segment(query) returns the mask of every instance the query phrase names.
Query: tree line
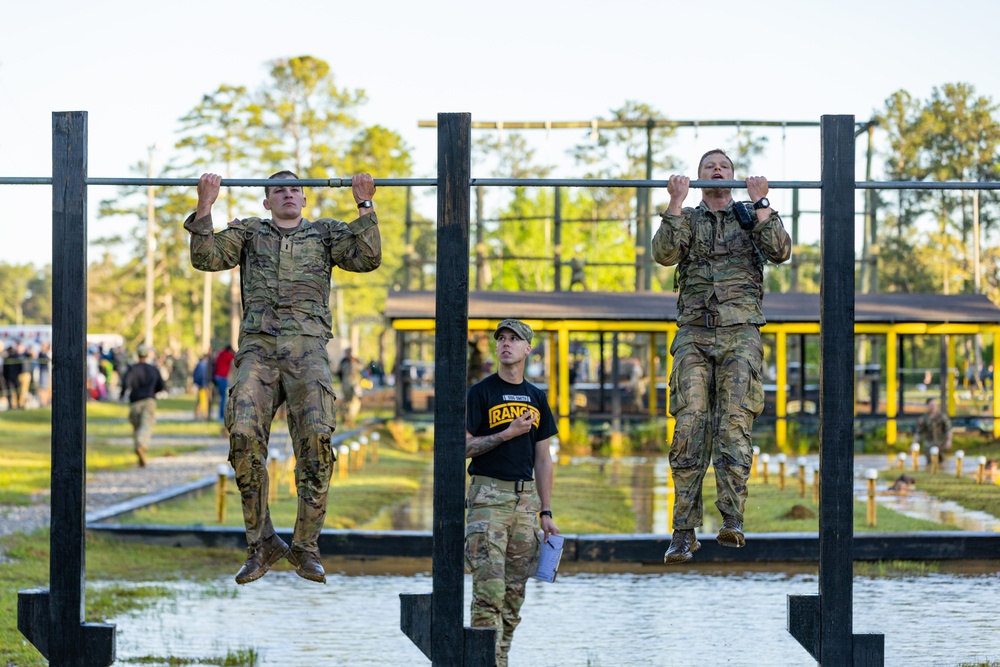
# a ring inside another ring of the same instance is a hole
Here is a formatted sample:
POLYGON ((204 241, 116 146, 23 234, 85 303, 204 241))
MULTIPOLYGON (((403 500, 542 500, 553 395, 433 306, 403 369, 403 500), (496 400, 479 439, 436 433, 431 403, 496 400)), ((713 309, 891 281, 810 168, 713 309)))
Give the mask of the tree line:
MULTIPOLYGON (((178 137, 164 167, 154 169, 155 153, 132 166, 136 176, 192 177, 209 170, 230 177, 291 169, 303 178, 326 178, 367 171, 379 178, 406 178, 414 172, 411 149, 397 132, 360 120, 367 93, 339 87, 329 64, 310 55, 270 61, 266 79, 255 89, 224 84, 203 96, 179 121, 178 137)), ((471 230, 470 286, 493 290, 553 290, 556 282, 552 258, 557 252, 561 260, 560 288, 568 290, 573 282, 573 260, 590 290, 673 289, 673 270, 655 266, 642 285, 636 276, 636 260, 646 250, 666 193, 606 188, 566 188, 559 191, 560 228, 557 233, 552 221, 556 192, 549 188, 514 188, 488 197, 482 228, 471 230)), ((204 345, 202 315, 208 301, 210 342, 218 346, 234 340, 240 314, 238 276, 209 277, 190 268, 187 235, 180 224, 196 206, 195 188, 121 188, 99 206, 100 217, 129 216, 139 221, 126 235, 101 237, 92 245, 88 289, 88 330, 121 332, 132 345, 143 340, 149 196, 153 197, 154 346, 163 350, 198 350, 204 345)), ((1000 304, 1000 255, 995 245, 985 243, 979 255, 980 279, 975 278, 974 232, 977 219, 983 239, 996 237, 998 193, 960 191, 897 190, 872 193, 865 203, 871 214, 858 267, 860 290, 957 293, 979 290, 1000 304)), ((997 104, 965 82, 936 86, 925 100, 902 90, 892 93, 872 116, 884 179, 1000 181, 1000 118, 997 104)), ((390 289, 433 288, 435 259, 435 224, 411 210, 404 188, 386 188, 377 194, 383 241, 383 268, 369 275, 335 271, 332 307, 339 325, 380 316, 390 289)), ((679 168, 681 161, 670 153, 676 127, 620 127, 593 137, 583 132, 568 157, 583 178, 642 179, 651 166, 658 178, 679 168)), ((43 323, 51 319, 51 267, 0 263, 0 322, 43 323)), ((525 135, 510 131, 500 140, 492 134, 474 142, 474 160, 499 177, 546 177, 555 167, 542 163, 525 135)), ((816 244, 795 247, 796 264, 768 268, 766 290, 819 290, 819 249, 816 244)), ((262 191, 227 187, 215 208, 217 229, 233 218, 260 214, 262 191)), ((308 219, 354 210, 349 189, 313 189, 308 192, 308 219)), ((767 138, 742 130, 723 146, 744 170, 767 151, 767 138)), ((661 111, 643 102, 629 101, 607 115, 614 120, 667 119, 661 111)), ((361 358, 378 356, 378 340, 362 339, 361 358)))

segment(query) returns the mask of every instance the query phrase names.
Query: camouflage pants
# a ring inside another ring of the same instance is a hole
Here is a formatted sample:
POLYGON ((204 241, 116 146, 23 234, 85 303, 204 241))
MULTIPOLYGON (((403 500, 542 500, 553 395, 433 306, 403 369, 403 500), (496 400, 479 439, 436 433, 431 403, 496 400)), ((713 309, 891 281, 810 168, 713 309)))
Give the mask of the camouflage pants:
POLYGON ((669 457, 675 489, 673 528, 677 530, 698 528, 703 522, 702 485, 710 460, 715 470, 717 496, 716 507, 724 514, 743 519, 752 455, 751 433, 754 419, 762 412, 764 403, 761 370, 763 352, 758 327, 752 324, 713 328, 682 326, 672 344, 673 365, 670 382, 670 411, 677 421, 669 457))
POLYGON ((272 419, 279 406, 287 402, 288 425, 296 459, 295 475, 298 498, 298 508, 292 546, 299 550, 318 552, 317 542, 325 517, 329 485, 334 459, 330 437, 336 426, 336 409, 325 339, 311 336, 273 336, 262 334, 249 334, 242 337, 235 360, 236 374, 225 408, 225 424, 230 433, 230 461, 236 472, 236 481, 241 493, 248 543, 252 545, 274 534, 267 503, 269 481, 266 468, 268 443, 272 419))
POLYGON ((131 403, 128 419, 133 429, 133 439, 135 451, 140 457, 144 454, 150 443, 155 422, 156 399, 148 398, 131 403))
POLYGON ((472 627, 490 627, 496 629, 496 654, 498 667, 505 667, 513 633, 520 621, 519 611, 524 601, 526 581, 537 565, 540 539, 536 513, 541 509, 540 499, 534 491, 518 493, 491 484, 470 484, 467 495, 468 513, 465 540, 465 561, 473 576, 471 614, 472 627))

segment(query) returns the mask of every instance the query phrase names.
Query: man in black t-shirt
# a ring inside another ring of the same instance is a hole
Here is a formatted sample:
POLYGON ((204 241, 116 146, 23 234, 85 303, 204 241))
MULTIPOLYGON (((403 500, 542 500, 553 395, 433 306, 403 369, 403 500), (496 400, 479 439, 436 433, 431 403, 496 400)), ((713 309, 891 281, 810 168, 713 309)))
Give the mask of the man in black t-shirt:
POLYGON ((167 388, 159 370, 147 361, 149 350, 145 344, 140 344, 137 349, 138 362, 129 367, 122 381, 121 400, 125 401, 127 396, 130 404, 129 421, 133 428, 133 440, 140 467, 145 467, 147 462, 146 453, 151 440, 153 427, 155 423, 156 395, 167 388))
POLYGON ((464 557, 473 577, 471 622, 474 627, 493 627, 496 631, 496 665, 506 667, 512 634, 520 621, 519 611, 524 599, 526 582, 536 562, 540 544, 558 531, 551 513, 552 467, 549 440, 558 431, 544 393, 524 379, 525 362, 530 352, 533 333, 530 327, 519 320, 505 319, 494 330, 499 370, 472 386, 468 391, 466 456, 471 458, 468 470, 471 477, 467 497, 468 510, 464 557))

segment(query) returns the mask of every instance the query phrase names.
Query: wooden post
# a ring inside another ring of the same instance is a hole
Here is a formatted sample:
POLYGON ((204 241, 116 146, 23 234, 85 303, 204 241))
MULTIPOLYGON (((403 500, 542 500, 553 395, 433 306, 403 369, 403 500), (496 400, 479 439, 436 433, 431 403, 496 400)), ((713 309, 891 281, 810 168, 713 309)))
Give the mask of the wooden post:
POLYGON ((401 594, 401 628, 432 661, 433 666, 483 666, 495 664, 493 629, 463 628, 464 584, 464 559, 465 425, 467 368, 466 357, 468 329, 470 195, 471 167, 471 115, 466 113, 438 114, 438 184, 435 359, 433 543, 433 581, 429 615, 420 616, 416 610, 426 606, 426 596, 401 594))
POLYGON ((815 603, 801 600, 812 596, 789 596, 788 629, 821 665, 881 665, 877 637, 864 636, 864 652, 855 651, 853 629, 853 447, 854 397, 853 367, 855 271, 854 262, 855 236, 855 147, 853 115, 822 116, 821 260, 821 282, 820 458, 819 519, 819 595, 815 603), (860 652, 865 656, 861 662, 857 659, 860 652), (818 613, 818 619, 806 617, 818 613))
POLYGON ((86 364, 87 282, 87 111, 53 113, 52 170, 53 280, 53 357, 60 361, 52 367, 53 385, 51 452, 50 589, 19 592, 18 628, 54 667, 85 667, 110 665, 115 659, 115 625, 84 623, 85 562, 86 364))

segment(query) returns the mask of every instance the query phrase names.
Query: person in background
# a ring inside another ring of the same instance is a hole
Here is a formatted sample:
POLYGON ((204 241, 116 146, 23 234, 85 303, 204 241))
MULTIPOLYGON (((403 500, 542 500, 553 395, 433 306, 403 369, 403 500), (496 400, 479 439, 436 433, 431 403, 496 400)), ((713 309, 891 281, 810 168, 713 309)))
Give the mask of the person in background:
POLYGON ((940 410, 940 401, 935 398, 930 398, 926 401, 927 411, 918 419, 914 444, 920 444, 927 448, 928 460, 930 460, 930 449, 933 445, 938 447, 938 464, 944 463, 944 449, 950 449, 952 442, 952 432, 950 418, 940 410))
POLYGON ((230 370, 235 358, 235 354, 232 345, 227 344, 216 356, 215 365, 213 371, 213 381, 219 396, 219 420, 224 421, 230 370))
POLYGON ((196 397, 194 411, 194 416, 195 420, 202 419, 209 419, 210 415, 211 391, 213 378, 210 377, 212 372, 210 366, 211 352, 208 352, 200 358, 195 367, 192 376, 193 383, 196 390, 196 397))
POLYGON ((147 453, 155 423, 156 395, 166 389, 166 385, 158 368, 147 361, 150 353, 149 348, 143 343, 137 347, 138 362, 129 367, 123 379, 121 398, 123 402, 128 399, 130 406, 128 419, 133 429, 134 448, 140 468, 147 465, 147 453))

